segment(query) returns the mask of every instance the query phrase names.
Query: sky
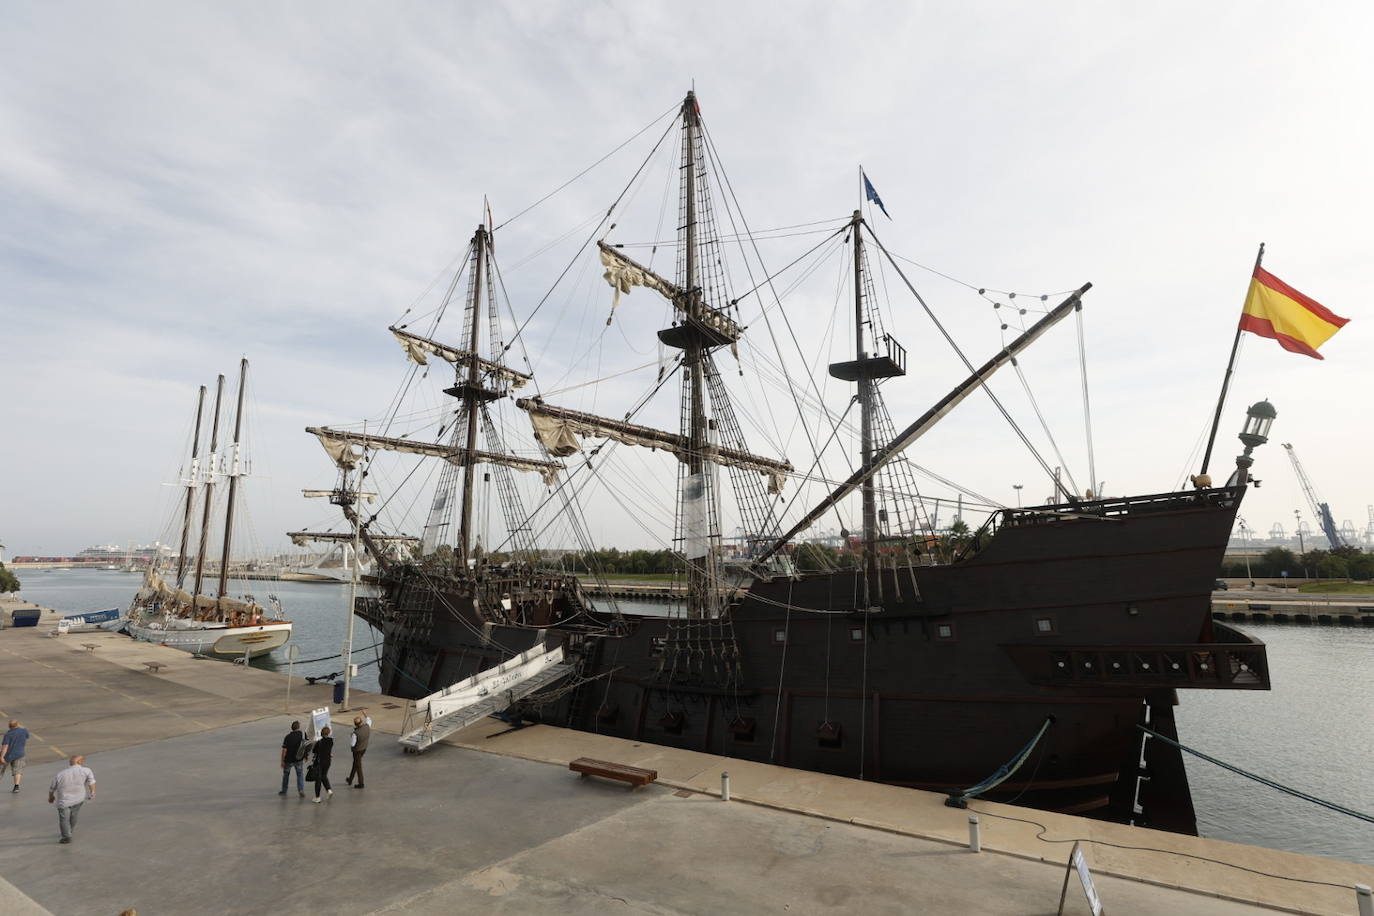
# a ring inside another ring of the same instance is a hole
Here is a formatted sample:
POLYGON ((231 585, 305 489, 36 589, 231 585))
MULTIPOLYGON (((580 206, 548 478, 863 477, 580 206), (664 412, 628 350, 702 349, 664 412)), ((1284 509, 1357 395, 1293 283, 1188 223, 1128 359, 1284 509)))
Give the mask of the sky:
MULTIPOLYGON (((796 3, 780 9, 726 3, 276 4, 9 2, 0 42, 0 430, 0 540, 7 555, 72 553, 92 544, 146 542, 165 535, 198 387, 249 358, 253 474, 244 489, 253 532, 244 551, 283 548, 285 530, 339 524, 329 508, 298 493, 335 483, 333 467, 303 427, 383 417, 408 368, 386 325, 434 306, 490 199, 512 314, 524 321, 571 262, 568 278, 531 320, 523 341, 544 392, 653 361, 652 327, 664 314, 648 292, 632 293, 606 330, 609 295, 592 255, 569 260, 667 124, 660 119, 693 87, 743 213, 755 230, 843 220, 855 207, 862 164, 892 216, 865 211, 887 249, 977 287, 1037 297, 1093 283, 1083 314, 1097 477, 1110 495, 1169 491, 1195 470, 1259 242, 1268 270, 1352 321, 1312 360, 1246 335, 1211 470, 1228 473, 1246 405, 1268 397, 1279 413, 1242 514, 1256 531, 1313 517, 1279 442, 1291 442, 1335 518, 1365 529, 1374 491, 1362 478, 1374 436, 1366 419, 1374 322, 1364 286, 1374 195, 1368 176, 1374 11, 1368 4, 1190 3, 796 3), (523 212, 651 123, 657 126, 566 190, 523 212)), ((1003 505, 1043 500, 1050 485, 985 400, 970 401, 915 450, 912 458, 1003 505)), ((889 269, 887 325, 910 352, 909 376, 885 387, 899 429, 961 379, 961 368, 889 269)), ((1075 331, 1069 322, 1023 363, 1069 468, 1088 485, 1075 331)), ((905 271, 977 364, 1003 342, 989 305, 965 287, 908 264, 905 271)), ((825 270, 785 308, 818 375, 848 330, 825 270)), ((587 518, 599 543, 648 547, 653 533, 621 504, 593 498, 587 518)), ((757 397, 745 409, 798 467, 811 464, 796 427, 758 414, 786 409, 785 394, 757 397)), ((621 414, 652 380, 652 369, 575 394, 576 403, 621 414)), ((664 184, 646 179, 636 201, 650 216, 621 229, 625 242, 652 236, 664 184)), ((765 263, 776 269, 819 239, 804 234, 763 244, 765 263)), ((1014 377, 996 387, 1034 437, 1040 426, 1014 377)), ((721 357, 726 376, 758 364, 721 357)))

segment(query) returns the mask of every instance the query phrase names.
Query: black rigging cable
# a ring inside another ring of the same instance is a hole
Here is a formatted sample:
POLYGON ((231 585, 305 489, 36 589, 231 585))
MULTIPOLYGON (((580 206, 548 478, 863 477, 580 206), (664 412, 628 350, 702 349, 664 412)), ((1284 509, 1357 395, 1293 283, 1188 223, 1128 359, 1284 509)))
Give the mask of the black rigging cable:
POLYGON ((627 139, 593 163, 538 200, 521 210, 513 216, 493 228, 493 232, 508 225, 548 200, 584 176, 628 145, 650 129, 662 119, 680 109, 680 103, 676 103, 666 111, 656 117, 633 135, 627 139))
MULTIPOLYGON (((869 225, 868 231, 874 242, 892 264, 895 271, 962 362, 971 373, 976 371, 974 366, 907 277, 869 225)), ((1054 472, 1045 460, 988 385, 985 383, 980 386, 1001 414, 1057 487, 1059 487, 1054 472)))

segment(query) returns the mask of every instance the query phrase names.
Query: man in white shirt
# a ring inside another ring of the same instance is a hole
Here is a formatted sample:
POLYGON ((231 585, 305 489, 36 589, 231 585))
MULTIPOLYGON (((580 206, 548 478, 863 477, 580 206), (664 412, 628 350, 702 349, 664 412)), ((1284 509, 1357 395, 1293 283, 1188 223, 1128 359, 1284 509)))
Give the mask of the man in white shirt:
POLYGON ((47 800, 57 806, 61 837, 60 844, 69 844, 72 840, 72 833, 76 825, 80 809, 86 800, 94 798, 96 793, 96 781, 92 770, 84 766, 85 756, 80 754, 69 757, 69 766, 56 774, 51 782, 47 800))

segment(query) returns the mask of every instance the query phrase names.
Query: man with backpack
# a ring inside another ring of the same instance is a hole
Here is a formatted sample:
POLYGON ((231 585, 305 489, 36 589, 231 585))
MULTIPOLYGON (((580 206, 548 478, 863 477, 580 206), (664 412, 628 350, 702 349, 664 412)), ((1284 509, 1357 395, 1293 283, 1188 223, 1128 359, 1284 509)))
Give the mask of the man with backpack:
POLYGON ((311 742, 307 741, 305 735, 301 730, 300 721, 292 721, 291 729, 284 738, 281 747, 281 762, 282 776, 281 789, 277 795, 283 796, 287 794, 291 769, 294 768, 299 797, 305 798, 303 768, 305 759, 309 756, 311 742))

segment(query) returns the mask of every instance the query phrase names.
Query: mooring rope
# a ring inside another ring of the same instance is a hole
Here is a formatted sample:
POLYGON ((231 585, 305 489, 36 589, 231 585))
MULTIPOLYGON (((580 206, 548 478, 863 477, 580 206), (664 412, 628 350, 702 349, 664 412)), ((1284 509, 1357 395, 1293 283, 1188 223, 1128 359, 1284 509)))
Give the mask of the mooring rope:
POLYGON ((1040 728, 1031 740, 1009 761, 984 780, 970 788, 950 794, 945 803, 952 807, 965 807, 968 799, 976 797, 994 788, 1004 782, 1022 766, 1054 721, 1054 717, 1047 715, 1040 728))
POLYGON ((1198 757, 1208 762, 1277 790, 1336 812, 1343 814, 1374 824, 1374 815, 1363 813, 1317 797, 1225 762, 1183 744, 1140 724, 1140 729, 1153 738, 1159 739, 1174 747, 1198 757))

